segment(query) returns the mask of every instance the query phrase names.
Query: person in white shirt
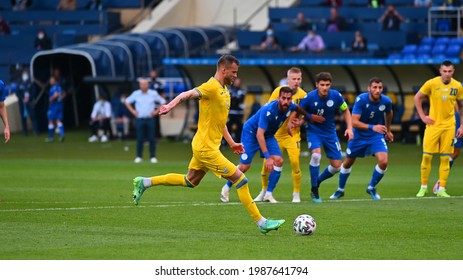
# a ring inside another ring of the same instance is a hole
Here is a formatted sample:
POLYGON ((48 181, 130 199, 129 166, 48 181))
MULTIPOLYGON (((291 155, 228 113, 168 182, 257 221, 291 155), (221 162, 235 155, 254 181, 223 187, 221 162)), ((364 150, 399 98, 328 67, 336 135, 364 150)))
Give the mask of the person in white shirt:
POLYGON ((110 122, 112 115, 112 110, 110 102, 107 99, 105 94, 100 94, 98 100, 94 105, 92 110, 90 123, 92 135, 88 140, 90 142, 97 142, 99 138, 98 137, 98 131, 101 129, 103 132, 100 141, 102 142, 106 142, 109 140, 110 132, 110 122))
POLYGON ((156 90, 149 89, 149 81, 146 79, 141 79, 139 83, 140 89, 134 91, 130 96, 125 99, 125 105, 136 118, 136 131, 137 145, 135 163, 138 163, 142 162, 143 146, 145 139, 149 142, 150 163, 157 163, 156 154, 155 123, 154 118, 159 112, 159 108, 156 109, 156 103, 163 105, 167 102, 163 99, 156 90))

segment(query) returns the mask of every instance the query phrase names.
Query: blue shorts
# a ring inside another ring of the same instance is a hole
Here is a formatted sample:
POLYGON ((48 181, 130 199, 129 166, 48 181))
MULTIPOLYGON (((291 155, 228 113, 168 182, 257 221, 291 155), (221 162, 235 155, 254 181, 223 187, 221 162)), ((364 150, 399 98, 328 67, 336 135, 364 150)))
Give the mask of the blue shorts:
POLYGON ((342 152, 340 143, 336 134, 328 135, 320 135, 313 133, 308 132, 307 135, 308 149, 311 151, 318 148, 323 148, 328 158, 334 160, 342 160, 342 152))
POLYGON ((365 155, 373 155, 379 152, 388 152, 388 149, 385 138, 381 136, 382 137, 376 137, 368 139, 356 138, 352 139, 348 144, 346 152, 346 156, 350 158, 365 157, 365 155))
POLYGON ((462 148, 463 146, 463 138, 455 138, 454 143, 454 148, 462 148))
POLYGON ((49 121, 53 121, 62 120, 63 118, 63 110, 62 106, 50 106, 48 112, 47 111, 47 116, 49 121))
MULTIPOLYGON (((247 164, 251 164, 253 158, 256 153, 260 150, 260 157, 263 158, 263 155, 255 135, 248 132, 243 132, 242 135, 241 141, 244 145, 245 153, 241 154, 240 159, 240 163, 247 164)), ((266 143, 269 154, 272 155, 282 156, 282 154, 277 141, 273 136, 266 139, 266 143)))

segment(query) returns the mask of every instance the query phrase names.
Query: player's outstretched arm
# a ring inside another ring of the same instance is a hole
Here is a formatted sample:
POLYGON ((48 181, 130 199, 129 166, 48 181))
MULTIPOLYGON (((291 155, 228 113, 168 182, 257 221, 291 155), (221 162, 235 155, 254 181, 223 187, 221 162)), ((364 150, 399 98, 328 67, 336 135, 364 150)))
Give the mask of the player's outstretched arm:
POLYGON ((161 106, 159 111, 159 115, 164 115, 171 111, 174 108, 179 104, 182 103, 187 100, 193 98, 200 98, 200 94, 196 89, 192 89, 181 93, 175 97, 172 101, 167 104, 161 106))

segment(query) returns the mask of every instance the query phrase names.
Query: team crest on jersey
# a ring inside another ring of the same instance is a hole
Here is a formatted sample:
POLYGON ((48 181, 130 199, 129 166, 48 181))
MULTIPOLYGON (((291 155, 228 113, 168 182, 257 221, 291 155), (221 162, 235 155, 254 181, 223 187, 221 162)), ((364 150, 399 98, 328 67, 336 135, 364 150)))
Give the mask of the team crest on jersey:
POLYGON ((443 95, 442 98, 443 101, 446 101, 447 99, 447 95, 443 95))
POLYGON ((327 106, 330 107, 332 107, 334 104, 333 100, 328 100, 327 102, 327 106))
POLYGON ((317 106, 318 104, 318 102, 314 102, 314 106, 317 106))
POLYGON ((385 109, 385 105, 381 105, 379 108, 379 111, 384 111, 385 109))
POLYGON ((270 111, 269 111, 267 111, 266 115, 267 117, 272 114, 271 113, 270 111))

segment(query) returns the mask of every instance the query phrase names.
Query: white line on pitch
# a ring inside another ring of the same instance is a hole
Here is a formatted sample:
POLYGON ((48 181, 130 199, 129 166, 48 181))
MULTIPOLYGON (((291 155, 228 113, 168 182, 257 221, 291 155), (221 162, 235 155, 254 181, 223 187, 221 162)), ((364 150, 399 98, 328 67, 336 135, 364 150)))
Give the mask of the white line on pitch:
MULTIPOLYGON (((217 206, 236 205, 240 205, 240 202, 218 203, 194 202, 195 203, 183 202, 175 202, 162 204, 158 204, 147 202, 139 206, 127 205, 98 206, 70 207, 63 207, 41 208, 12 209, 0 209, 0 212, 29 212, 52 211, 74 211, 87 210, 110 209, 150 208, 159 208, 178 207, 182 207, 186 205, 195 206, 217 206)), ((442 199, 458 199, 463 198, 463 196, 453 196, 449 198, 426 197, 422 198, 411 197, 405 198, 384 198, 380 201, 394 201, 417 200, 442 199)), ((325 200, 324 203, 335 203, 358 202, 370 202, 374 200, 368 199, 341 199, 339 200, 325 200)), ((281 202, 277 204, 303 205, 306 203, 295 204, 288 202, 281 202)), ((258 204, 264 204, 263 202, 258 204)))

